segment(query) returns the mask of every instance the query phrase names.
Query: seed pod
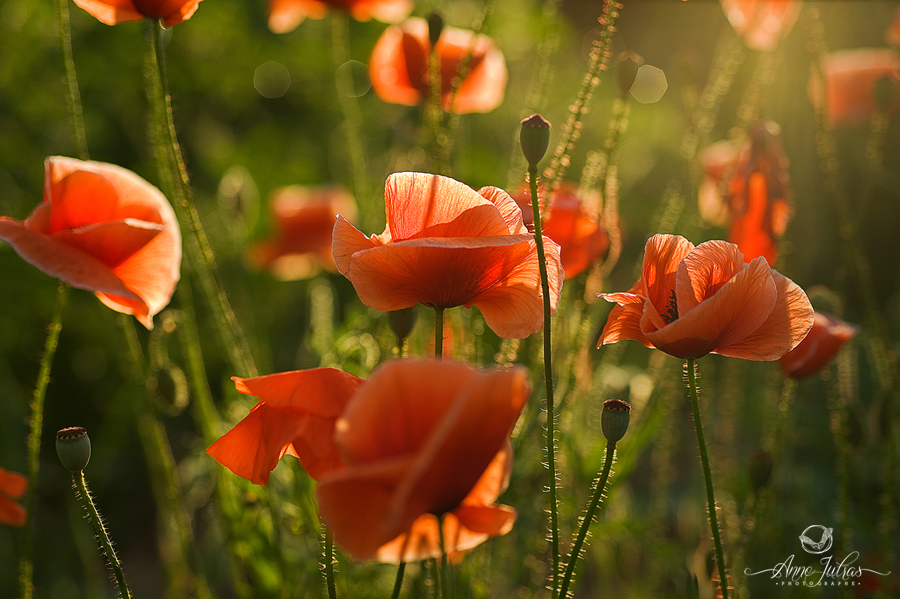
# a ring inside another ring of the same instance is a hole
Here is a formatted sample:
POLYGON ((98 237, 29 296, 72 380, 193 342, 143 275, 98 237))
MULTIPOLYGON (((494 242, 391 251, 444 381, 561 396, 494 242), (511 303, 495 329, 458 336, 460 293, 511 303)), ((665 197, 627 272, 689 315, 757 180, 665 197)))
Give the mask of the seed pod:
POLYGON ((86 429, 79 427, 70 427, 62 429, 57 432, 56 443, 57 454, 64 467, 73 473, 82 471, 88 463, 91 455, 91 443, 88 435, 86 429))
POLYGON ((631 406, 627 402, 617 399, 610 399, 604 402, 601 417, 601 429, 608 442, 613 444, 619 441, 625 434, 629 426, 631 406))

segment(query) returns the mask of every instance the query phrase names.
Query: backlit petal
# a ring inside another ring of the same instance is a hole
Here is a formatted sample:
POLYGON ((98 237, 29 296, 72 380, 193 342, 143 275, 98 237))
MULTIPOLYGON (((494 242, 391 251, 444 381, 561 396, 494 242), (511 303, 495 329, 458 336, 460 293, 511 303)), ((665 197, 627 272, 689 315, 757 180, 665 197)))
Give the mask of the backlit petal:
POLYGON ((859 327, 845 322, 829 314, 816 312, 814 316, 814 325, 806 337, 793 349, 779 359, 779 365, 788 376, 795 378, 805 378, 817 372, 830 362, 842 347, 859 332, 859 327))
POLYGON ((676 283, 676 275, 680 262, 694 248, 693 244, 682 237, 674 235, 664 235, 658 234, 650 238, 645 245, 641 280, 643 284, 641 295, 648 298, 659 314, 666 314, 675 291, 676 283))
POLYGON ((683 316, 693 309, 701 302, 713 296, 725 283, 744 269, 744 258, 735 244, 717 240, 702 243, 686 255, 679 266, 676 278, 676 292, 678 315, 683 316))
POLYGON ((131 0, 74 0, 75 4, 96 18, 101 22, 107 25, 114 25, 123 22, 136 21, 145 18, 136 8, 131 0))

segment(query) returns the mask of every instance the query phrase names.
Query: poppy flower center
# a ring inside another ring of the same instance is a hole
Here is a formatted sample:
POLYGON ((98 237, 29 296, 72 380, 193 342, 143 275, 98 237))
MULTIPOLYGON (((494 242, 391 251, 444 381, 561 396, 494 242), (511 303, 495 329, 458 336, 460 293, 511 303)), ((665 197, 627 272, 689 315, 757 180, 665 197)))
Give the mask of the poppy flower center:
POLYGON ((670 324, 679 318, 677 304, 676 293, 674 289, 671 292, 667 305, 665 314, 661 315, 666 324, 670 324))

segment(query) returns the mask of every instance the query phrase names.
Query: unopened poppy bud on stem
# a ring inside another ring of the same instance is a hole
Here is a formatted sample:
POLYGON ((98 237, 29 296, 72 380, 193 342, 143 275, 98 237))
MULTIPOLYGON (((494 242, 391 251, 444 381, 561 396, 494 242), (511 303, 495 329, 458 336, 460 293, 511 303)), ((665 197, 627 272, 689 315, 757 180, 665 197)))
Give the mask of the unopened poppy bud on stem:
POLYGON ((630 422, 630 416, 631 406, 627 402, 617 399, 610 399, 604 402, 601 417, 601 428, 602 432, 610 444, 614 444, 620 440, 626 433, 630 422))
POLYGON ((88 435, 86 429, 79 427, 70 427, 62 429, 57 432, 56 443, 57 453, 64 467, 74 473, 82 471, 88 463, 91 455, 91 443, 88 435))
POLYGON ((388 312, 388 320, 390 328, 398 338, 398 342, 402 344, 403 340, 409 335, 417 320, 417 314, 416 305, 401 309, 388 312))
POLYGON ((549 145, 551 124, 539 114, 533 114, 533 115, 521 121, 520 141, 523 153, 531 169, 536 169, 538 163, 544 156, 549 145))

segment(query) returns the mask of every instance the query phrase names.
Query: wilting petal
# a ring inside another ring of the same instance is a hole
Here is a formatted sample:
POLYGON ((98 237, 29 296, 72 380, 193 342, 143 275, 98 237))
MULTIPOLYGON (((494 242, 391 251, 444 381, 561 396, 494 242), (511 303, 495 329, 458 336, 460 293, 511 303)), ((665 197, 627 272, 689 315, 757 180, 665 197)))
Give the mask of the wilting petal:
POLYGON ((510 234, 509 228, 498 209, 492 202, 464 184, 450 178, 419 173, 395 173, 388 177, 385 188, 385 203, 388 228, 394 242, 427 237, 484 237, 510 234))
POLYGON ((782 357, 779 361, 779 365, 788 376, 799 379, 807 377, 821 370, 827 363, 831 361, 842 347, 859 332, 859 327, 845 322, 829 314, 816 312, 814 316, 814 324, 808 335, 797 346, 782 357))
POLYGON ((343 464, 333 440, 335 422, 351 397, 363 380, 339 370, 328 368, 281 373, 249 379, 234 378, 237 391, 261 398, 259 402, 244 419, 206 450, 211 456, 236 474, 257 484, 265 484, 281 456, 287 452, 297 456, 307 473, 315 480, 343 464))
POLYGON ((791 280, 772 269, 771 274, 777 293, 775 304, 767 319, 758 329, 743 339, 724 344, 716 349, 716 353, 727 356, 745 359, 766 361, 778 359, 795 347, 803 340, 813 325, 814 312, 805 292, 791 280))
POLYGON ((479 303, 479 298, 495 288, 500 280, 514 272, 529 254, 530 235, 512 235, 479 238, 426 238, 394 243, 353 254, 349 277, 364 304, 378 310, 391 311, 422 303, 428 306, 449 307, 466 304, 479 303))

